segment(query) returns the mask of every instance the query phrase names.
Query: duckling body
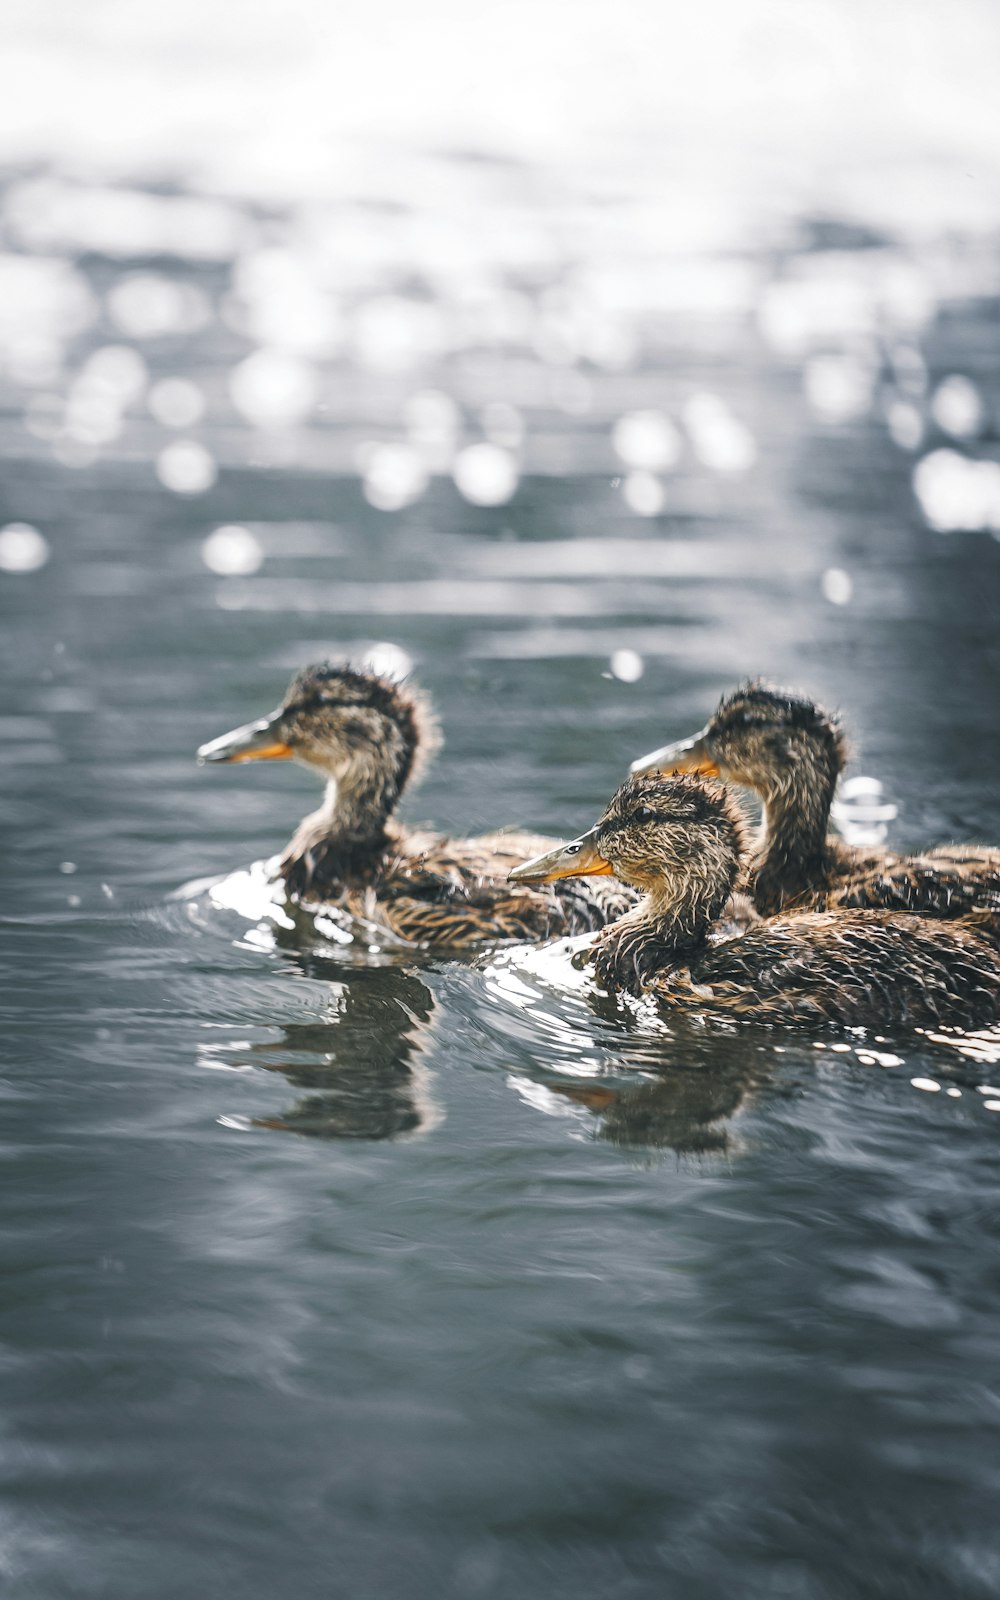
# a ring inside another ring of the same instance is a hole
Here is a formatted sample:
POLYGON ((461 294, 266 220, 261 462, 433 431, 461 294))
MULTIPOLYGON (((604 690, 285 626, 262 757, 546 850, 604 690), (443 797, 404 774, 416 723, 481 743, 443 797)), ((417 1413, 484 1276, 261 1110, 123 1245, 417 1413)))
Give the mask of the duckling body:
POLYGON ((655 752, 633 764, 632 773, 691 772, 718 777, 754 790, 765 803, 765 832, 747 871, 747 886, 757 910, 766 917, 783 910, 883 909, 950 920, 1000 904, 1000 850, 977 846, 947 845, 914 855, 849 845, 827 832, 836 783, 846 761, 846 742, 838 720, 804 697, 752 682, 722 701, 715 715, 700 733, 655 752))
POLYGON ((518 861, 551 843, 534 835, 497 833, 472 839, 452 839, 429 830, 405 828, 393 815, 399 799, 439 741, 435 722, 423 699, 411 688, 371 672, 321 663, 297 674, 277 711, 200 748, 199 761, 220 762, 295 758, 321 772, 327 784, 323 805, 302 821, 280 859, 278 871, 289 899, 308 909, 331 908, 413 945, 459 947, 495 940, 530 940, 594 930, 621 914, 635 898, 613 879, 599 885, 566 884, 558 890, 511 887, 506 875, 518 861))
POLYGON ((791 1025, 855 1027, 981 1027, 1000 1019, 1000 954, 991 942, 1000 915, 983 913, 964 921, 947 922, 878 910, 844 910, 784 914, 760 920, 739 937, 713 943, 711 930, 740 880, 747 851, 745 820, 723 786, 692 776, 646 777, 628 779, 589 834, 517 870, 514 881, 535 882, 610 869, 644 895, 639 904, 596 937, 590 954, 599 981, 611 991, 648 995, 662 1010, 791 1025))

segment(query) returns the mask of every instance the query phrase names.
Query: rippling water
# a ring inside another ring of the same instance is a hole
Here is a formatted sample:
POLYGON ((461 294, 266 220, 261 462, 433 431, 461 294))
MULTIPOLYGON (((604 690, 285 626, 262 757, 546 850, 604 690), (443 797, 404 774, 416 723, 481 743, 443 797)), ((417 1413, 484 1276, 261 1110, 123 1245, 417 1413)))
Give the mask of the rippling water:
MULTIPOLYGON (((441 712, 447 747, 407 811, 460 831, 511 823, 567 835, 591 823, 635 755, 694 728, 739 675, 764 671, 841 705, 858 738, 855 768, 882 781, 895 843, 999 837, 1000 545, 987 534, 930 532, 910 493, 910 461, 876 417, 833 428, 803 409, 798 382, 748 335, 740 349, 695 352, 604 385, 585 421, 545 412, 509 504, 470 507, 441 476, 393 515, 375 508, 353 475, 242 459, 214 435, 223 471, 195 502, 175 496, 129 453, 61 469, 9 429, 2 516, 44 530, 49 561, 3 578, 3 906, 7 1196, 5 1532, 1 1560, 17 1596, 329 1595, 887 1597, 993 1596, 997 1588, 1000 1049, 994 1040, 854 1039, 844 1043, 662 1023, 587 992, 558 948, 456 961, 365 947, 268 917, 246 869, 270 856, 314 797, 309 776, 297 768, 196 770, 195 746, 273 705, 291 671, 309 659, 387 643, 410 658, 441 712), (661 516, 622 500, 609 431, 622 407, 695 385, 738 386, 751 371, 741 402, 760 455, 750 474, 720 485, 703 459, 671 475, 661 516), (235 524, 253 534, 249 563, 230 540, 208 571, 201 547, 210 529, 235 524)), ((994 314, 982 303, 953 309, 935 331, 934 370, 972 367, 991 407, 1000 365, 994 314)))

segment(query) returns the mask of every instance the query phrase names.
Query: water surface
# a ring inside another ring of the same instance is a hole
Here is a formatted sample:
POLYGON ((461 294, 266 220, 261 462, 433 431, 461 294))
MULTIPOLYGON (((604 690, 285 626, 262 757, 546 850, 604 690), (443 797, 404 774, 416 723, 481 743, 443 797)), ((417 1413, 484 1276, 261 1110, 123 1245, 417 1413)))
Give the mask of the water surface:
MULTIPOLYGON (((874 415, 834 429, 804 412, 800 387, 749 333, 740 347, 631 375, 631 401, 705 382, 742 397, 760 448, 756 468, 737 482, 682 463, 662 515, 639 519, 623 502, 607 438, 624 390, 611 378, 585 423, 550 415, 552 439, 506 506, 471 507, 439 476, 419 502, 388 515, 366 501, 351 470, 228 464, 202 497, 178 498, 126 452, 74 469, 11 446, 1 516, 42 528, 52 551, 44 568, 3 578, 3 936, 6 1134, 4 1556, 17 1597, 327 1596, 768 1597, 995 1595, 1000 1367, 999 1052, 990 1040, 817 1039, 646 1022, 507 954, 470 962, 367 949, 264 925, 183 886, 269 857, 315 797, 302 769, 196 769, 197 744, 269 708, 304 661, 388 642, 408 655, 442 715, 447 745, 407 812, 465 832, 511 823, 567 835, 590 825, 635 755, 695 728, 740 675, 763 671, 842 706, 857 739, 854 770, 876 775, 897 807, 896 844, 999 837, 1000 547, 985 531, 943 536, 927 527, 910 489, 911 466, 874 415), (210 572, 200 549, 214 526, 249 526, 265 555, 255 574, 210 572), (828 599, 830 569, 851 577, 848 603, 828 599), (620 648, 639 655, 642 676, 610 670, 620 648)), ((975 348, 985 391, 999 369, 995 316, 969 307, 939 321, 932 367, 945 373, 975 348)))

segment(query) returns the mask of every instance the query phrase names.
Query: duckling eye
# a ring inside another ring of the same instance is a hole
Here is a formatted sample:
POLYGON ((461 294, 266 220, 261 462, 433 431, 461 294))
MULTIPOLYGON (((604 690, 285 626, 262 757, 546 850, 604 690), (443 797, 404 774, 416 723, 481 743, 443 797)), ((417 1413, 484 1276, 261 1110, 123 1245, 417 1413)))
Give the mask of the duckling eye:
POLYGON ((641 823, 646 823, 656 820, 656 813, 654 809, 646 804, 637 808, 634 814, 634 821, 641 823))

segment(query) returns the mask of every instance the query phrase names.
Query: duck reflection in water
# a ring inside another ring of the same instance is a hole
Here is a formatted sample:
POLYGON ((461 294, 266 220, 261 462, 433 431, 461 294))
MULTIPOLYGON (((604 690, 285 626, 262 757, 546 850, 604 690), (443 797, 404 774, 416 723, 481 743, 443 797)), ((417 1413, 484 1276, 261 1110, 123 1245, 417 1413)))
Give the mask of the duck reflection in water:
POLYGON ((276 1116, 250 1118, 252 1126, 330 1139, 397 1139, 428 1131, 442 1119, 431 1092, 431 1076, 424 1060, 436 1005, 426 985, 411 971, 391 966, 376 968, 346 967, 305 954, 300 963, 310 976, 331 981, 330 1019, 284 1025, 281 1040, 251 1044, 234 1056, 240 1064, 284 1074, 291 1084, 308 1092, 276 1116))
POLYGON ((599 1082, 551 1081, 545 1085, 548 1094, 593 1113, 597 1120, 596 1137, 625 1149, 670 1149, 680 1154, 723 1154, 731 1150, 733 1139, 731 1124, 767 1077, 760 1049, 735 1038, 723 1057, 717 1036, 710 1041, 679 1041, 668 1062, 661 1059, 658 1074, 616 1081, 608 1076, 599 1082))
POLYGON ((627 1149, 668 1150, 689 1154, 726 1152, 732 1146, 731 1124, 760 1088, 773 1082, 772 1046, 735 1028, 707 1028, 684 1016, 665 1023, 648 1009, 623 1007, 616 998, 597 988, 585 969, 570 962, 576 939, 545 948, 498 952, 485 968, 483 1024, 490 1034, 504 1038, 510 1074, 507 1082, 527 1105, 549 1116, 574 1119, 578 1129, 587 1128, 594 1137, 627 1149))

